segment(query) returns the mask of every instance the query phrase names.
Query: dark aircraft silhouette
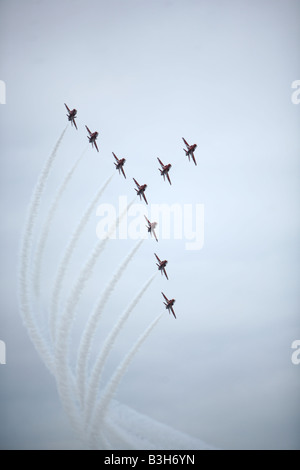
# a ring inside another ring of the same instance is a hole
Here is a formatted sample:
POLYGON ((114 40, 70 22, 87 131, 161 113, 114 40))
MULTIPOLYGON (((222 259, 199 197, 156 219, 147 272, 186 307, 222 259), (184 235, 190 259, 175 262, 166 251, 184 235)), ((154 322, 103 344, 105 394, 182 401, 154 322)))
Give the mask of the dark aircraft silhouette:
POLYGON ((68 112, 67 116, 69 121, 71 121, 71 125, 75 124, 74 125, 77 130, 77 124, 76 126, 75 118, 77 114, 77 110, 76 109, 70 110, 68 106, 64 103, 65 106, 68 112))
POLYGON ((164 302, 165 305, 167 310, 171 311, 175 318, 176 320, 176 316, 175 313, 173 309, 173 306, 175 302, 175 299, 168 300, 168 299, 163 292, 161 292, 166 301, 167 302, 164 302))
POLYGON ((190 161, 190 156, 191 156, 195 164, 196 165, 197 165, 196 160, 194 154, 195 149, 197 148, 197 144, 189 145, 185 139, 183 138, 182 138, 184 142, 187 147, 187 149, 183 149, 188 157, 190 161))
POLYGON ((89 132, 89 136, 86 137, 88 138, 90 143, 95 146, 96 150, 99 152, 96 141, 97 138, 99 133, 97 131, 92 133, 87 126, 85 126, 88 132, 89 132))
POLYGON ((165 274, 165 275, 168 280, 168 277, 165 269, 168 262, 169 261, 165 260, 161 261, 158 256, 154 253, 156 258, 158 262, 158 263, 155 264, 158 266, 158 270, 162 271, 161 272, 161 274, 165 274))
POLYGON ((147 185, 146 184, 142 185, 138 185, 140 184, 133 178, 134 181, 138 187, 138 189, 135 189, 137 193, 138 197, 139 195, 141 200, 141 197, 143 197, 147 205, 148 205, 148 203, 145 195, 145 191, 147 187, 147 185))
POLYGON ((123 175, 126 178, 125 172, 123 167, 126 161, 126 159, 125 158, 119 159, 118 158, 114 153, 113 151, 112 153, 117 163, 114 163, 116 167, 116 168, 119 172, 119 174, 121 170, 123 175))
POLYGON ((159 167, 159 170, 164 179, 164 181, 166 176, 171 186, 171 181, 169 175, 169 171, 172 165, 170 164, 164 165, 161 160, 157 157, 158 160, 162 168, 161 170, 159 167))

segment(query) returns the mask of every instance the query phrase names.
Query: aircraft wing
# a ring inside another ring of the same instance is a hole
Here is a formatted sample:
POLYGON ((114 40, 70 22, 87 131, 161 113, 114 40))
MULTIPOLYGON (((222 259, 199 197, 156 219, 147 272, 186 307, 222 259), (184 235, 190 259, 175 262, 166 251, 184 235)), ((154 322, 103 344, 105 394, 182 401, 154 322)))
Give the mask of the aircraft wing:
POLYGON ((134 181, 138 187, 139 189, 140 187, 139 183, 134 179, 136 178, 133 178, 134 181))
POLYGON ((167 171, 166 175, 168 180, 171 186, 171 183, 172 185, 169 175, 169 174, 167 171))
POLYGON ((142 194, 145 201, 147 205, 148 205, 148 204, 144 191, 142 194))
POLYGON ((165 268, 163 268, 163 271, 168 281, 168 278, 165 268))
POLYGON ((99 151, 96 141, 94 141, 95 146, 97 150, 98 153, 99 151))
POLYGON ((189 145, 186 140, 182 137, 183 140, 187 147, 189 147, 189 145))
POLYGON ((159 263, 161 263, 161 261, 157 255, 156 254, 155 252, 154 254, 159 263))
POLYGON ((176 320, 176 316, 172 306, 171 309, 172 313, 176 320))
POLYGON ((123 175, 126 180, 126 178, 125 172, 122 165, 121 170, 123 175))
POLYGON ((71 112, 67 105, 64 103, 65 106, 69 113, 71 112))
POLYGON ((157 242, 158 242, 158 240, 154 229, 152 229, 153 234, 157 242))
POLYGON ((113 151, 112 153, 117 162, 119 162, 119 160, 115 154, 114 153, 113 151))
POLYGON ((192 152, 191 156, 192 154, 192 158, 196 166, 197 166, 196 160, 193 152, 192 152))
POLYGON ((164 167, 164 165, 161 160, 157 157, 158 160, 161 166, 164 167))
POLYGON ((92 133, 87 126, 85 126, 90 135, 92 134, 92 133))
POLYGON ((161 292, 166 301, 169 302, 168 298, 167 298, 163 292, 161 292))
POLYGON ((147 217, 144 215, 145 218, 149 225, 151 226, 151 224, 147 217))
POLYGON ((71 122, 73 122, 76 129, 78 130, 75 120, 74 118, 73 121, 71 122))

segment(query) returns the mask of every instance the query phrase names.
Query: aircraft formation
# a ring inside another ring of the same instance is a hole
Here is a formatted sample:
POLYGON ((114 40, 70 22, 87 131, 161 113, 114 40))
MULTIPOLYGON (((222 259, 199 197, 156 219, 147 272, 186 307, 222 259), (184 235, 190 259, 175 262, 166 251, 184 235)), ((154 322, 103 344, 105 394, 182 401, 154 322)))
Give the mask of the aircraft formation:
MULTIPOLYGON (((194 153, 197 147, 197 144, 189 145, 185 138, 181 137, 186 147, 183 149, 189 160, 189 162, 191 158, 196 166, 197 164, 194 153)), ((169 173, 172 166, 169 162, 166 166, 157 156, 160 166, 159 170, 164 179, 164 182, 166 177, 170 185, 172 185, 169 173)), ((136 185, 135 190, 141 201, 143 199, 148 206, 148 202, 145 193, 147 188, 147 184, 140 185, 134 177, 133 179, 136 185)), ((126 161, 125 157, 120 159, 112 152, 115 161, 114 163, 116 170, 126 178, 124 167, 126 161)), ((166 295, 162 292, 161 293, 164 299, 163 303, 168 311, 173 314, 174 318, 177 319, 173 308, 176 299, 168 299, 166 295)), ((91 132, 87 125, 85 125, 88 135, 87 137, 92 146, 96 148, 97 152, 99 151, 96 141, 99 134, 97 131, 91 132)), ((65 106, 68 112, 67 116, 72 125, 78 130, 75 118, 77 118, 77 109, 71 109, 64 103, 65 106)), ((166 266, 168 262, 167 260, 161 260, 155 252, 154 254, 158 262, 156 264, 158 268, 168 281, 168 276, 166 272, 166 266)), ((154 236, 155 239, 158 243, 158 239, 155 232, 156 222, 150 222, 146 216, 144 216, 147 222, 146 226, 148 233, 154 236)))

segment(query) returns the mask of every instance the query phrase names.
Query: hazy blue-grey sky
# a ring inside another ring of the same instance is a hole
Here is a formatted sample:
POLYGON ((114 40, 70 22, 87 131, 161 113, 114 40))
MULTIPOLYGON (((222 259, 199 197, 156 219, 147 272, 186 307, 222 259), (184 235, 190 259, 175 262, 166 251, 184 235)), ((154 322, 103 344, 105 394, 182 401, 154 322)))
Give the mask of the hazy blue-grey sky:
MULTIPOLYGON (((76 441, 59 402, 54 380, 31 344, 19 314, 17 291, 19 246, 27 208, 38 174, 67 122, 63 102, 78 109, 78 131, 69 127, 61 146, 42 201, 35 237, 36 241, 56 189, 87 144, 85 125, 99 132, 99 153, 89 147, 63 198, 49 233, 42 273, 42 297, 35 304, 37 321, 45 328, 52 283, 63 248, 89 200, 114 170, 112 151, 126 159, 127 180, 116 174, 100 202, 117 205, 119 196, 134 197, 133 177, 146 184, 149 203, 204 204, 204 247, 198 251, 185 250, 185 240, 146 240, 133 260, 107 306, 98 338, 100 348, 105 332, 155 270, 154 251, 168 261, 169 282, 158 275, 122 333, 105 371, 107 377, 143 328, 163 309, 161 291, 176 299, 177 320, 166 314, 133 361, 117 392, 118 401, 215 446, 223 448, 299 448, 299 406, 300 366, 291 364, 292 342, 300 338, 299 317, 299 137, 300 105, 292 104, 292 81, 299 79, 300 3, 296 0, 247 0, 85 1, 1 0, 0 5, 0 79, 6 83, 6 104, 0 104, 1 140, 1 296, 0 339, 6 342, 7 365, 0 365, 0 448, 66 448, 83 446, 76 441), (197 142, 197 168, 183 155, 182 135, 191 143, 197 142), (172 187, 159 176, 157 157, 171 164, 172 187)), ((80 333, 84 320, 114 271, 135 242, 111 239, 82 298, 72 339, 73 367, 80 333)), ((100 218, 94 213, 77 248, 64 288, 65 298, 81 265, 96 242, 96 228, 100 218)))

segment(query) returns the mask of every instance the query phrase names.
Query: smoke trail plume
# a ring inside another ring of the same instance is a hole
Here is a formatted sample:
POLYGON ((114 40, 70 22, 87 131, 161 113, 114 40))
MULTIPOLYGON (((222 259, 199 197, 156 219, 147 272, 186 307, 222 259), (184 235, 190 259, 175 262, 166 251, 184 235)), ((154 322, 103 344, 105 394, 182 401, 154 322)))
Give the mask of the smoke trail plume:
POLYGON ((87 375, 87 369, 88 361, 93 339, 95 332, 105 306, 117 283, 120 279, 128 265, 144 241, 142 238, 133 248, 123 261, 108 284, 94 310, 90 316, 82 336, 78 352, 77 367, 77 385, 79 392, 80 401, 83 405, 85 391, 85 387, 87 375))
POLYGON ((51 224, 60 199, 79 162, 81 156, 66 176, 53 201, 39 242, 37 256, 33 258, 34 252, 34 236, 43 194, 58 150, 68 126, 66 126, 49 157, 46 161, 33 191, 29 206, 21 245, 19 279, 19 296, 21 316, 31 339, 42 359, 55 376, 60 397, 72 424, 82 439, 86 441, 86 429, 91 430, 89 437, 93 447, 101 446, 107 449, 123 448, 124 442, 129 448, 162 449, 203 449, 198 443, 195 444, 181 433, 136 412, 120 404, 115 407, 113 397, 122 378, 135 355, 163 314, 157 317, 142 334, 112 375, 109 383, 105 386, 98 403, 96 402, 99 383, 106 360, 122 327, 132 311, 155 277, 150 278, 114 326, 106 339, 92 372, 86 398, 84 387, 81 391, 79 376, 83 377, 82 384, 86 383, 89 355, 93 337, 92 327, 93 321, 98 322, 107 300, 123 272, 143 241, 138 242, 118 269, 103 293, 98 305, 94 320, 90 319, 80 345, 84 353, 79 355, 77 368, 78 376, 74 374, 70 365, 69 342, 77 307, 83 290, 92 275, 97 259, 105 248, 107 242, 118 226, 135 199, 130 203, 111 228, 104 240, 98 242, 83 265, 69 296, 58 324, 58 305, 65 274, 77 242, 99 198, 111 180, 112 176, 106 181, 84 213, 69 242, 58 269, 52 294, 50 317, 52 338, 56 340, 52 349, 46 334, 48 330, 42 318, 34 316, 32 290, 33 286, 39 292, 40 283, 39 278, 47 237, 46 228, 51 224), (37 287, 31 284, 32 260, 35 264, 37 287), (79 405, 80 396, 83 400, 83 410, 79 405))
POLYGON ((105 239, 98 242, 81 271, 79 277, 75 283, 68 299, 59 324, 55 353, 56 376, 58 389, 65 409, 70 418, 76 416, 76 410, 70 394, 70 386, 68 374, 68 340, 70 335, 72 323, 76 314, 76 308, 83 290, 93 271, 96 261, 104 249, 107 242, 118 226, 120 222, 134 202, 135 197, 128 205, 121 215, 117 219, 111 228, 105 239))
MULTIPOLYGON (((112 431, 114 438, 115 450, 131 448, 148 450, 149 449, 164 450, 170 449, 179 450, 196 449, 200 450, 217 449, 196 438, 191 436, 170 426, 157 421, 132 409, 127 406, 113 399, 110 405, 108 414, 104 417, 104 428, 112 431), (119 447, 117 439, 119 435, 119 447)), ((98 446, 99 442, 97 438, 98 446)))
MULTIPOLYGON (((145 448, 142 446, 137 446, 137 440, 135 436, 132 440, 130 433, 122 429, 111 420, 107 417, 104 421, 104 426, 106 434, 113 440, 114 444, 114 450, 119 449, 140 449, 145 448), (118 444, 119 441, 119 446, 118 444)), ((101 449, 99 441, 99 434, 97 440, 97 446, 94 442, 95 449, 101 449)))
POLYGON ((133 359, 138 350, 149 335, 158 322, 164 314, 159 314, 152 322, 142 334, 129 352, 119 366, 110 381, 106 386, 104 390, 98 406, 95 412, 95 418, 94 418, 90 435, 92 444, 94 444, 97 442, 98 428, 102 424, 109 404, 112 399, 119 384, 130 363, 133 359))
POLYGON ((92 371, 91 378, 89 383, 88 392, 86 403, 86 411, 85 413, 86 425, 88 424, 98 392, 98 388, 106 359, 114 343, 124 324, 153 281, 157 274, 156 272, 145 284, 135 297, 131 303, 125 311, 119 318, 119 319, 107 337, 105 341, 100 354, 96 362, 92 371))
POLYGON ((51 334, 54 341, 56 337, 56 326, 57 319, 59 299, 65 275, 73 253, 77 243, 91 215, 92 214, 99 199, 111 181, 114 175, 114 174, 107 179, 103 185, 97 192, 85 211, 76 228, 71 237, 64 254, 60 262, 55 279, 54 284, 53 290, 51 298, 50 315, 50 320, 51 334))
POLYGON ((51 154, 48 158, 40 174, 36 185, 34 189, 28 211, 23 237, 21 243, 19 282, 19 292, 20 310, 23 321, 28 331, 30 337, 37 350, 50 370, 53 370, 53 360, 43 339, 34 320, 31 309, 30 302, 30 292, 28 279, 30 275, 29 271, 30 257, 32 246, 32 240, 34 227, 38 213, 42 195, 59 147, 62 141, 68 127, 67 125, 58 140, 51 154))
POLYGON ((62 196, 66 189, 79 163, 83 157, 88 147, 86 148, 69 171, 66 176, 57 192, 49 210, 48 215, 43 227, 42 234, 37 245, 37 250, 35 259, 34 284, 34 291, 36 296, 39 296, 40 290, 41 267, 44 251, 48 236, 50 226, 62 196))

